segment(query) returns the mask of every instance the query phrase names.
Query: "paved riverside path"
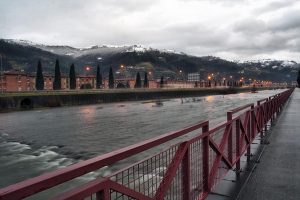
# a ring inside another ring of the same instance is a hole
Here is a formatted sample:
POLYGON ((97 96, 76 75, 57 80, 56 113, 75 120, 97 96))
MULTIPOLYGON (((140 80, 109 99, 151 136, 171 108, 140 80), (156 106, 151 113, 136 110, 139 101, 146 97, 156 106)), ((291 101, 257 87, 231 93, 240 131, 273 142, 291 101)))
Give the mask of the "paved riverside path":
POLYGON ((300 198, 300 89, 296 88, 289 101, 278 119, 277 123, 272 129, 271 135, 269 139, 270 143, 266 148, 257 167, 254 171, 240 196, 239 200, 299 200, 300 198))

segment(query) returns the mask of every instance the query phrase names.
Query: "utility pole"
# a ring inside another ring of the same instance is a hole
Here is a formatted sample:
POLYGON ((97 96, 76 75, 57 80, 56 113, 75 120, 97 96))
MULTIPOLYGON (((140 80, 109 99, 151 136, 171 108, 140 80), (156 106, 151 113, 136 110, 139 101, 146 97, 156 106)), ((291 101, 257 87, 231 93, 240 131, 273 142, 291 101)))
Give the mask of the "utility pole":
POLYGON ((2 54, 0 54, 0 59, 1 73, 1 91, 2 95, 4 92, 4 88, 3 75, 3 71, 2 58, 2 54))

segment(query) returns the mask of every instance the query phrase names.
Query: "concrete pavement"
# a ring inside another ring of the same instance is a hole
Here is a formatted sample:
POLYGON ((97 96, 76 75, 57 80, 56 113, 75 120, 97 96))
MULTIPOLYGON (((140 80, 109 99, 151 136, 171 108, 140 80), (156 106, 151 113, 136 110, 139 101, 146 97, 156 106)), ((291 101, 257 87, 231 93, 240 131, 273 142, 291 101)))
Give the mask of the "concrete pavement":
POLYGON ((238 199, 241 200, 300 200, 300 89, 296 88, 289 101, 280 116, 276 124, 273 128, 271 135, 269 139, 270 144, 266 148, 257 167, 254 171, 249 181, 242 191, 238 199))

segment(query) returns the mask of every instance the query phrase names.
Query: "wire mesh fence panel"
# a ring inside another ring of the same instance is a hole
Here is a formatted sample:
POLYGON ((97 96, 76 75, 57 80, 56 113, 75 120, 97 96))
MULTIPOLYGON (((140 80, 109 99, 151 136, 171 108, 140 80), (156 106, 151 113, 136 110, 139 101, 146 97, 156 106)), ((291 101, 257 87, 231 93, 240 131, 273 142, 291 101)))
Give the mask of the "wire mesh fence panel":
POLYGON ((88 197, 85 197, 84 200, 97 200, 97 198, 96 194, 94 194, 88 197))
POLYGON ((110 199, 115 200, 136 200, 136 198, 134 198, 119 192, 111 189, 110 192, 110 199))
POLYGON ((224 134, 226 127, 227 126, 222 126, 224 127, 221 127, 217 129, 211 133, 210 134, 210 138, 213 142, 219 146, 224 135, 224 134))
POLYGON ((170 185, 164 198, 166 200, 184 200, 183 197, 183 185, 182 178, 183 180, 182 168, 182 164, 180 164, 176 172, 176 174, 173 178, 171 185, 170 185))
POLYGON ((190 181, 191 191, 190 190, 191 199, 197 199, 202 196, 203 190, 203 165, 202 152, 203 154, 202 140, 198 140, 190 144, 190 164, 191 162, 190 169, 190 177, 191 177, 190 181))
POLYGON ((151 157, 146 159, 127 168, 123 170, 118 172, 109 178, 112 180, 131 189, 135 191, 143 194, 149 197, 154 197, 159 186, 162 180, 165 175, 166 171, 172 160, 178 148, 178 144, 168 149, 151 157))
POLYGON ((221 161, 218 167, 218 169, 216 174, 214 178, 214 185, 215 185, 223 179, 226 175, 229 169, 230 170, 230 168, 228 168, 228 166, 224 163, 226 162, 221 161))

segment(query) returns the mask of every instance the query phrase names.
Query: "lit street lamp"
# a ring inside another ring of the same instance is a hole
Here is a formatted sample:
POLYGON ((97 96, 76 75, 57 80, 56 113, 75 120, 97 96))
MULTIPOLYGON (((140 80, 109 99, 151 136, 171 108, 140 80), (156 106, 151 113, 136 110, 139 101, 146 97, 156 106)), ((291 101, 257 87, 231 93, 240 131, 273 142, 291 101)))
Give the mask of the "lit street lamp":
POLYGON ((91 67, 89 66, 87 66, 85 67, 86 71, 90 71, 91 69, 91 67))

